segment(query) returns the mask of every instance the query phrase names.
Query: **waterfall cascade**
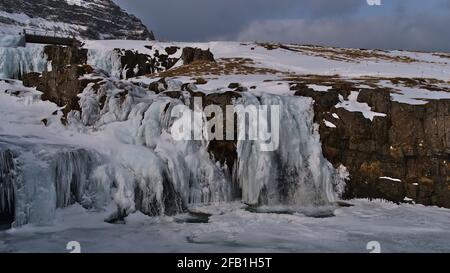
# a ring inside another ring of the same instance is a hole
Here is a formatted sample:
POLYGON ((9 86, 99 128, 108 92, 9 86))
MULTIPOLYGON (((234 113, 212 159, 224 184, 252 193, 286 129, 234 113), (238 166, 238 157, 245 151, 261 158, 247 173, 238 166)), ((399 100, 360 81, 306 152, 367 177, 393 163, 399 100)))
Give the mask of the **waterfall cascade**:
MULTIPOLYGON (((20 165, 16 175, 15 184, 16 189, 15 196, 15 217, 14 226, 20 226, 29 223, 37 224, 38 225, 51 223, 54 218, 55 209, 66 207, 77 202, 88 208, 94 207, 94 199, 90 194, 94 186, 90 177, 100 160, 100 156, 95 153, 82 149, 52 145, 37 145, 30 147, 16 147, 17 159, 20 165)), ((99 196, 105 192, 95 190, 99 196)))

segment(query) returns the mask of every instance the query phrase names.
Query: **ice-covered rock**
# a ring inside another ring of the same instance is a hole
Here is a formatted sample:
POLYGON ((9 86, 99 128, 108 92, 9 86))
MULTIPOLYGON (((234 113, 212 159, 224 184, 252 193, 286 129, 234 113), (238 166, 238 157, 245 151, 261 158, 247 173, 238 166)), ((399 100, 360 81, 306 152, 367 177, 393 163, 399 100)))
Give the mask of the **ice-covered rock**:
MULTIPOLYGON (((279 123, 279 147, 273 151, 264 151, 261 146, 264 142, 257 140, 239 140, 237 144, 238 160, 235 176, 242 189, 242 200, 249 204, 264 205, 281 205, 316 206, 328 204, 336 199, 334 188, 344 182, 331 164, 323 157, 318 128, 313 119, 314 115, 313 102, 310 98, 298 97, 294 98, 290 97, 264 94, 258 98, 251 94, 245 94, 243 101, 247 105, 278 105, 280 110, 279 123)), ((248 120, 241 118, 238 121, 240 129, 247 124, 248 120)))

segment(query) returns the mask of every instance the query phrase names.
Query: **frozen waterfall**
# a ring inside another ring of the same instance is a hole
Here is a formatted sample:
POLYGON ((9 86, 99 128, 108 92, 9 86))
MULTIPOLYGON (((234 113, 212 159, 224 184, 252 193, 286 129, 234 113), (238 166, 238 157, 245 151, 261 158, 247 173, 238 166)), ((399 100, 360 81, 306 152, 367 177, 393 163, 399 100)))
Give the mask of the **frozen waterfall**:
MULTIPOLYGON (((17 172, 15 200, 16 199, 14 226, 19 226, 30 223, 38 225, 45 225, 52 222, 54 218, 55 209, 66 207, 77 202, 88 208, 92 208, 93 204, 93 196, 89 196, 89 190, 93 187, 90 183, 90 176, 94 169, 98 166, 99 156, 95 153, 82 149, 49 145, 42 146, 37 145, 28 146, 24 147, 16 147, 17 160, 21 166, 17 172)), ((105 193, 98 191, 94 195, 101 195, 105 193)))
MULTIPOLYGON (((323 157, 318 127, 313 121, 314 113, 312 99, 303 97, 294 97, 263 94, 258 98, 251 94, 246 94, 242 103, 248 105, 279 105, 280 112, 279 139, 279 147, 274 151, 263 151, 261 147, 262 141, 256 140, 239 140, 237 146, 238 156, 235 177, 242 189, 242 200, 247 203, 257 205, 283 205, 306 206, 319 206, 326 205, 335 200, 336 196, 333 188, 342 182, 339 174, 329 162, 323 157)), ((241 118, 238 122, 241 129, 246 121, 241 118)))
MULTIPOLYGON (((262 94, 242 93, 242 97, 233 101, 238 117, 241 106, 277 105, 280 109, 279 132, 279 145, 273 152, 262 149, 263 142, 259 140, 240 139, 236 141, 237 158, 232 169, 216 161, 208 149, 209 140, 176 140, 172 131, 176 123, 184 118, 172 114, 175 108, 183 107, 193 116, 197 116, 205 123, 205 113, 191 105, 191 93, 179 91, 182 97, 175 98, 153 93, 139 86, 110 77, 100 86, 88 85, 80 96, 81 113, 72 111, 68 116, 69 128, 98 134, 106 140, 105 145, 95 145, 91 143, 81 143, 77 146, 42 144, 23 139, 19 144, 10 138, 7 146, 10 151, 0 153, 0 211, 14 210, 14 226, 27 224, 46 225, 54 220, 56 210, 77 203, 90 210, 100 210, 115 204, 117 211, 110 221, 120 220, 137 211, 152 216, 182 213, 193 204, 226 202, 237 200, 253 205, 326 206, 336 199, 336 190, 342 182, 342 176, 322 155, 318 126, 314 122, 313 102, 310 98, 262 94), (235 184, 239 187, 240 191, 235 191, 235 184)), ((240 128, 250 125, 246 118, 238 118, 236 126, 240 128)), ((205 124, 194 122, 188 133, 193 134, 205 124)), ((181 86, 174 83, 170 86, 181 86)))
POLYGON ((31 72, 40 72, 44 71, 47 65, 47 60, 45 55, 43 52, 43 47, 35 45, 36 46, 20 47, 0 47, 0 78, 19 79, 23 76, 21 75, 31 72))
POLYGON ((120 78, 124 72, 122 68, 121 57, 118 52, 115 50, 90 48, 88 52, 88 64, 92 65, 92 66, 102 70, 112 77, 120 78))

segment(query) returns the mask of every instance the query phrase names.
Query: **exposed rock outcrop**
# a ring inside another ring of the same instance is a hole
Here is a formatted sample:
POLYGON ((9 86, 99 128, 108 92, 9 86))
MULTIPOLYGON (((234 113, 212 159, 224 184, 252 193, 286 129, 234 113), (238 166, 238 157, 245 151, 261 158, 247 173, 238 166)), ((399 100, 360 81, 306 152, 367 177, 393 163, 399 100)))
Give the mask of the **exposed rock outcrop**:
POLYGON ((315 101, 315 121, 320 124, 320 133, 325 157, 336 166, 342 164, 347 167, 351 177, 347 184, 345 198, 381 198, 397 202, 407 201, 411 200, 425 205, 434 205, 446 207, 450 207, 450 100, 432 100, 424 105, 410 105, 391 101, 389 89, 364 89, 359 93, 358 101, 367 103, 373 111, 385 113, 387 117, 375 117, 373 121, 367 119, 359 112, 350 112, 342 108, 335 108, 339 93, 345 96, 347 92, 332 90, 325 92, 315 92, 306 88, 294 86, 297 95, 313 97, 315 101), (331 121, 336 127, 336 129, 325 125, 324 120, 331 121))
POLYGON ((39 1, 33 0, 2 0, 0 3, 0 11, 4 12, 0 17, 0 21, 3 25, 0 32, 8 34, 17 34, 25 28, 30 29, 35 29, 52 33, 57 32, 69 36, 74 36, 87 39, 134 39, 143 40, 147 39, 154 40, 154 36, 140 20, 134 16, 129 14, 118 6, 112 0, 90 0, 76 1, 54 0, 39 1), (16 15, 21 13, 21 17, 16 15))

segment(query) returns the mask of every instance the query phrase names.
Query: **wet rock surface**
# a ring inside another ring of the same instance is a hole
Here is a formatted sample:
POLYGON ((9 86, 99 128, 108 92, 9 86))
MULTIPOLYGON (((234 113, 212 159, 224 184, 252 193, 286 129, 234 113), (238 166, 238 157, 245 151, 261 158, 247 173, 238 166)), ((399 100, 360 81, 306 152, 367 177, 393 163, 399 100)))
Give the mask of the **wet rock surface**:
POLYGON ((5 149, 0 146, 0 230, 9 228, 14 220, 15 205, 15 187, 14 183, 17 178, 16 175, 16 165, 13 152, 9 150, 5 149))

